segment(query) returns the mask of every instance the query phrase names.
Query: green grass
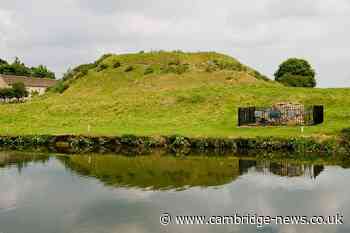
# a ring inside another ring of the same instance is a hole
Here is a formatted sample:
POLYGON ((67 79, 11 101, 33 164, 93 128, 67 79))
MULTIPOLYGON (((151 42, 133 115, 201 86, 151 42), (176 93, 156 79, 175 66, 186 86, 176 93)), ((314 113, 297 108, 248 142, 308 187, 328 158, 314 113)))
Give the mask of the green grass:
POLYGON ((0 105, 0 134, 20 135, 29 134, 67 134, 112 135, 132 134, 139 135, 165 135, 180 134, 193 137, 244 137, 267 136, 330 136, 338 134, 340 130, 350 125, 350 89, 322 89, 288 88, 271 81, 264 81, 264 77, 252 69, 241 64, 236 60, 227 56, 215 53, 207 53, 156 52, 139 54, 115 55, 109 56, 102 60, 98 67, 90 69, 85 76, 77 75, 76 79, 69 80, 70 86, 63 94, 49 93, 43 97, 38 97, 27 103, 22 104, 0 105), (308 105, 323 104, 326 110, 325 123, 321 125, 306 127, 303 135, 298 127, 237 128, 237 107, 251 105, 260 106, 267 106, 280 101, 297 101, 308 105), (212 61, 215 61, 225 65, 214 66, 212 61), (126 71, 131 65, 133 70, 126 71), (116 66, 117 61, 121 64, 116 66))

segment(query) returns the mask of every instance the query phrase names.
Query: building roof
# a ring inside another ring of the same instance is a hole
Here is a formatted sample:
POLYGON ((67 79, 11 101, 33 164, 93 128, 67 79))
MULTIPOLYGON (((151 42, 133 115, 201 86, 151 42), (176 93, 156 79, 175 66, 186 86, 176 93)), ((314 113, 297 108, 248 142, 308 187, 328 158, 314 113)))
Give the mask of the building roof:
POLYGON ((56 84, 57 80, 42 78, 37 78, 22 76, 8 75, 4 75, 0 74, 0 78, 2 78, 5 83, 10 86, 14 84, 15 83, 21 82, 27 87, 44 87, 46 88, 52 86, 56 84))

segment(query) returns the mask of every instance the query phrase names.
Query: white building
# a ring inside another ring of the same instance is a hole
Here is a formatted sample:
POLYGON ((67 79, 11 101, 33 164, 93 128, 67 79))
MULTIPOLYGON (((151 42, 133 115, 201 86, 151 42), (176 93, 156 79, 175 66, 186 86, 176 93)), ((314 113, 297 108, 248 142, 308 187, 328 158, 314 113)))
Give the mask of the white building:
POLYGON ((31 96, 33 93, 37 93, 40 95, 44 94, 46 92, 47 88, 52 86, 56 84, 57 80, 42 78, 37 78, 21 76, 9 75, 4 75, 0 74, 0 88, 10 88, 15 83, 23 83, 31 96))

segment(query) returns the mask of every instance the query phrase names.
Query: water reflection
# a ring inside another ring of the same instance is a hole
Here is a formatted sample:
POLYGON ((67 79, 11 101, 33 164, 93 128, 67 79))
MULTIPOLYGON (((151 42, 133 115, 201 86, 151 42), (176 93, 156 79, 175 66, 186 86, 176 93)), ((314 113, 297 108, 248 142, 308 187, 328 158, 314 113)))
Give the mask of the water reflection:
POLYGON ((337 166, 322 165, 299 162, 283 161, 254 160, 234 158, 212 157, 192 157, 184 158, 150 156, 133 158, 113 155, 95 155, 55 156, 12 153, 0 154, 0 227, 0 232, 9 233, 25 232, 30 233, 115 233, 119 232, 132 233, 159 233, 163 232, 178 233, 192 232, 197 233, 218 233, 237 232, 252 233, 259 232, 294 233, 299 232, 316 233, 350 233, 350 226, 347 220, 350 215, 350 205, 349 188, 350 170, 337 166), (340 211, 345 217, 345 225, 317 225, 313 226, 299 225, 270 225, 258 230, 253 226, 248 225, 198 226, 185 226, 173 225, 161 228, 158 218, 163 210, 174 215, 230 215, 235 212, 242 213, 253 212, 258 214, 275 216, 280 215, 332 215, 340 211))
POLYGON ((0 168, 2 167, 6 167, 13 166, 17 167, 19 173, 21 173, 22 169, 28 166, 30 163, 35 162, 40 162, 44 164, 44 163, 48 162, 49 158, 50 158, 48 155, 35 153, 30 153, 26 152, 26 153, 19 152, 15 152, 11 151, 13 152, 0 152, 0 168))
POLYGON ((239 162, 240 174, 242 174, 255 171, 267 175, 273 174, 284 177, 286 176, 289 177, 295 177, 302 176, 308 178, 315 179, 324 169, 323 165, 306 164, 300 163, 292 163, 289 161, 282 161, 274 162, 266 160, 246 160, 240 159, 239 162))
MULTIPOLYGON (((185 188, 218 186, 230 183, 237 179, 240 176, 248 173, 257 172, 264 175, 269 175, 273 174, 283 177, 302 177, 314 179, 324 170, 324 165, 318 165, 301 163, 284 160, 278 161, 260 160, 244 159, 232 157, 231 158, 213 157, 196 157, 178 158, 170 156, 151 156, 129 157, 114 155, 73 155, 71 156, 58 156, 57 159, 64 164, 66 168, 83 176, 87 176, 96 178, 108 186, 123 187, 134 187, 144 189, 160 190, 177 189, 181 190, 185 188)), ((12 166, 16 166, 19 172, 30 163, 35 162, 45 163, 49 160, 50 156, 41 154, 10 152, 5 153, 0 153, 0 167, 12 166)))
POLYGON ((197 186, 204 187, 224 185, 233 181, 239 176, 239 160, 234 158, 224 158, 194 157, 183 159, 170 156, 158 156, 130 157, 110 155, 97 156, 75 155, 68 157, 59 157, 65 166, 81 175, 95 177, 107 185, 118 187, 135 187, 145 189, 161 190, 174 189, 180 189, 197 186))

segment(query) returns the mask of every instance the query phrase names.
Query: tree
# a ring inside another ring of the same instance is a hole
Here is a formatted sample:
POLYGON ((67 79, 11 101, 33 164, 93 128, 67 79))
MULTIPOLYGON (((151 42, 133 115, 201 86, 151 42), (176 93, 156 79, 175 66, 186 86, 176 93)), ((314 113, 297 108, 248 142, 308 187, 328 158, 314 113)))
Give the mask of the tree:
POLYGON ((275 80, 282 83, 287 86, 302 87, 315 87, 316 85, 315 72, 309 63, 309 62, 303 59, 294 58, 290 58, 282 63, 279 67, 279 69, 275 72, 274 77, 275 75, 275 80))
POLYGON ((27 97, 29 93, 28 92, 25 87, 25 85, 21 82, 17 82, 12 85, 13 93, 15 98, 20 99, 24 97, 27 97))
POLYGON ((14 62, 11 65, 11 69, 13 73, 9 73, 12 74, 22 76, 29 76, 31 74, 30 69, 26 67, 24 63, 22 63, 18 57, 16 57, 14 62))
POLYGON ((37 67, 32 67, 31 70, 31 74, 33 77, 44 78, 55 79, 55 74, 49 70, 48 69, 46 66, 40 65, 37 67))
POLYGON ((17 56, 12 64, 7 63, 5 60, 0 59, 0 74, 10 75, 25 76, 30 76, 40 78, 44 78, 55 79, 55 74, 51 71, 45 66, 44 65, 40 65, 37 67, 28 68, 24 63, 23 64, 17 56))
POLYGON ((0 65, 7 65, 8 64, 7 61, 0 58, 0 65))

